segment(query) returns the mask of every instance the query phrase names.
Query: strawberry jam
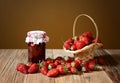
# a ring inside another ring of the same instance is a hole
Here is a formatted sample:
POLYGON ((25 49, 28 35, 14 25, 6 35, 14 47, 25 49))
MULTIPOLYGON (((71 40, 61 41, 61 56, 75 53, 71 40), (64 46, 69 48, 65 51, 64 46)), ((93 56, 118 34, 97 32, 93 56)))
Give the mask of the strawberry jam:
POLYGON ((25 41, 28 45, 28 62, 38 63, 40 61, 45 59, 45 56, 46 42, 50 41, 49 40, 49 38, 46 34, 46 32, 38 30, 34 31, 29 31, 27 34, 26 40, 25 41))
POLYGON ((28 62, 38 63, 40 61, 45 59, 45 43, 35 44, 34 45, 31 43, 29 43, 28 46, 28 62))

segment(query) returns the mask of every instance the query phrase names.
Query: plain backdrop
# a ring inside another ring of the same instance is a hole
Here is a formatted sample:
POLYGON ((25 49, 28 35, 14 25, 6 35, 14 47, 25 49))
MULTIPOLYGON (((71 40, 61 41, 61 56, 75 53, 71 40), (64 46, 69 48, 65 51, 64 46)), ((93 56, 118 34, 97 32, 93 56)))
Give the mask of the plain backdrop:
MULTIPOLYGON (((0 0, 0 48, 27 48, 27 44, 25 42, 26 35, 28 31, 35 30, 44 30, 50 38, 50 40, 47 44, 47 48, 62 48, 64 41, 68 39, 66 38, 72 37, 72 30, 73 22, 76 16, 83 13, 90 15, 95 21, 97 23, 99 30, 99 37, 102 41, 104 45, 104 48, 111 49, 119 49, 120 47, 120 0, 0 0)), ((94 35, 95 34, 95 30, 93 25, 90 20, 84 17, 80 17, 78 21, 76 27, 76 35, 78 36, 82 33, 86 31, 92 31, 94 35)))

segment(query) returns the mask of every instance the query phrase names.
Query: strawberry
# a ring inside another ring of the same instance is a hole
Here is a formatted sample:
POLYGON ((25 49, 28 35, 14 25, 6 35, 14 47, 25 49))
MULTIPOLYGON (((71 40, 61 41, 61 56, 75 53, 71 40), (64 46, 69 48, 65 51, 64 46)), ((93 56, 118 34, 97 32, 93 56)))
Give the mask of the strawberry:
POLYGON ((85 43, 83 42, 78 41, 75 43, 77 50, 83 48, 85 45, 85 43))
POLYGON ((95 43, 97 40, 97 43, 101 43, 101 41, 98 37, 98 39, 94 38, 92 41, 92 43, 95 43))
POLYGON ((80 64, 78 61, 73 61, 72 63, 71 61, 71 66, 73 67, 77 67, 76 68, 81 65, 80 64))
POLYGON ((60 64, 64 64, 62 65, 66 64, 66 61, 65 60, 60 60, 60 64))
POLYGON ((44 66, 39 69, 42 74, 47 75, 48 71, 48 70, 47 66, 44 66))
POLYGON ((71 63, 66 63, 65 65, 67 69, 68 67, 68 70, 70 70, 71 66, 72 68, 71 63))
POLYGON ((75 59, 72 57, 68 56, 64 56, 64 60, 67 62, 71 62, 75 59))
POLYGON ((79 73, 78 72, 77 68, 73 67, 70 68, 71 73, 75 74, 79 73))
POLYGON ((87 45, 91 42, 89 38, 87 36, 81 35, 79 37, 79 41, 81 41, 85 43, 87 45))
POLYGON ((65 42, 68 44, 72 44, 73 43, 73 39, 71 38, 67 38, 69 39, 65 42))
POLYGON ((31 73, 37 73, 39 69, 39 68, 38 64, 34 63, 29 67, 28 72, 31 73))
POLYGON ((39 67, 48 66, 47 61, 43 60, 43 61, 39 63, 39 67))
POLYGON ((26 65, 29 67, 34 63, 30 62, 26 65))
POLYGON ((98 64, 103 65, 104 63, 104 59, 102 57, 98 57, 97 61, 98 59, 98 64))
POLYGON ((51 59, 47 59, 47 64, 53 63, 53 60, 51 59))
POLYGON ((72 44, 71 48, 70 46, 70 50, 74 51, 74 50, 78 49, 77 48, 75 44, 72 44))
POLYGON ((88 31, 82 34, 85 36, 91 38, 93 37, 92 32, 88 31))
POLYGON ((69 50, 71 46, 71 45, 65 42, 63 46, 65 48, 67 49, 65 50, 69 50))
POLYGON ((60 56, 59 56, 54 59, 56 60, 60 60, 64 59, 60 56))
POLYGON ((86 62, 83 62, 82 67, 82 71, 85 72, 89 72, 90 71, 88 67, 88 63, 89 65, 88 61, 84 61, 86 62))
POLYGON ((20 63, 19 63, 16 68, 16 70, 22 72, 20 73, 28 74, 28 66, 26 64, 20 63))
POLYGON ((57 66, 53 63, 50 63, 48 66, 48 68, 49 70, 56 67, 57 66))
POLYGON ((75 57, 75 61, 79 62, 79 64, 82 64, 82 60, 81 59, 77 57, 76 59, 75 57))
POLYGON ((54 62, 55 66, 59 65, 60 64, 60 60, 55 60, 54 62))
POLYGON ((58 70, 60 74, 64 75, 68 73, 68 68, 67 68, 63 65, 58 65, 56 69, 58 70))
POLYGON ((48 77, 54 77, 58 76, 59 73, 57 69, 54 68, 54 69, 49 70, 47 74, 48 77))

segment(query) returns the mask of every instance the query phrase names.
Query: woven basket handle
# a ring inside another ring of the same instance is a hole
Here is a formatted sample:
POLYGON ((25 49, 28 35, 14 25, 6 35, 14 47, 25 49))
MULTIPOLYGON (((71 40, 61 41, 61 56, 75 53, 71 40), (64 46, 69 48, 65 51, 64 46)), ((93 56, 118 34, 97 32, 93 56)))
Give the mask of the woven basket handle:
POLYGON ((76 23, 79 17, 84 16, 90 19, 94 25, 95 26, 96 34, 96 39, 95 43, 97 43, 98 35, 98 28, 94 20, 93 19, 93 18, 86 14, 79 14, 75 19, 73 25, 73 38, 75 35, 75 31, 76 23))

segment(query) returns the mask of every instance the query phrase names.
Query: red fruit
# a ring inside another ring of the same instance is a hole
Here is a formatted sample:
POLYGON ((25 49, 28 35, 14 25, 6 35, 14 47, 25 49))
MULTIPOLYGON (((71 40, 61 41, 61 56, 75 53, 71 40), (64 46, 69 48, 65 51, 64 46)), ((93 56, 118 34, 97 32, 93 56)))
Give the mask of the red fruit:
POLYGON ((31 73, 37 73, 39 69, 39 68, 38 64, 34 63, 29 67, 28 72, 31 73))
POLYGON ((65 50, 69 50, 71 46, 71 45, 65 42, 63 46, 65 46, 63 47, 67 49, 65 50))
POLYGON ((81 41, 85 43, 87 45, 91 42, 89 38, 87 36, 81 35, 79 37, 79 41, 81 41))
POLYGON ((96 59, 91 59, 90 58, 89 63, 95 63, 96 64, 97 63, 96 59))
POLYGON ((72 67, 76 67, 76 69, 79 65, 80 67, 80 63, 77 61, 73 61, 71 64, 72 67))
POLYGON ((28 66, 29 67, 34 63, 30 62, 27 64, 28 66))
POLYGON ((60 60, 64 59, 60 56, 59 56, 54 59, 56 60, 60 60))
POLYGON ((69 70, 70 70, 71 66, 72 68, 71 63, 66 63, 66 65, 65 65, 68 69, 69 70))
POLYGON ((39 67, 48 66, 47 61, 43 61, 39 63, 39 67))
POLYGON ((47 62, 47 64, 53 63, 53 60, 52 59, 48 59, 47 62))
POLYGON ((49 70, 56 67, 57 66, 53 63, 50 63, 48 66, 48 68, 49 70))
POLYGON ((73 43, 70 49, 70 50, 74 50, 73 51, 77 49, 76 45, 74 44, 73 43))
POLYGON ((92 41, 92 43, 95 43, 97 40, 97 43, 101 43, 101 41, 98 37, 98 39, 94 38, 92 41))
POLYGON ((71 62, 75 59, 74 58, 69 56, 64 56, 64 59, 65 61, 70 63, 71 62))
POLYGON ((93 34, 92 36, 92 32, 88 31, 82 34, 87 37, 92 38, 93 34))
POLYGON ((59 65, 60 64, 60 60, 55 60, 54 62, 55 66, 59 65))
POLYGON ((70 38, 65 42, 68 44, 72 44, 73 42, 73 40, 74 39, 70 38))
POLYGON ((83 48, 85 45, 85 43, 83 42, 78 41, 75 43, 77 50, 83 48))
POLYGON ((79 58, 75 58, 75 61, 79 62, 79 64, 82 64, 82 60, 79 58))
POLYGON ((45 75, 47 75, 48 71, 48 70, 47 66, 44 66, 40 68, 40 72, 45 75))
POLYGON ((79 72, 78 71, 77 68, 73 67, 70 68, 71 73, 75 74, 79 72))
POLYGON ((98 60, 98 64, 103 65, 104 63, 104 59, 101 57, 99 57, 98 60))
POLYGON ((59 73, 57 69, 52 69, 48 71, 47 76, 50 77, 54 77, 58 76, 59 73))
POLYGON ((60 74, 64 75, 64 74, 68 73, 68 68, 67 68, 63 65, 58 65, 56 69, 58 70, 60 74))
POLYGON ((84 72, 89 72, 90 70, 88 67, 88 63, 89 65, 88 61, 87 61, 83 63, 82 70, 84 72))
POLYGON ((91 70, 94 70, 95 68, 95 63, 93 62, 89 62, 88 68, 91 70))
POLYGON ((16 70, 22 72, 20 73, 28 74, 28 66, 26 64, 20 63, 19 63, 16 68, 16 70))
POLYGON ((64 64, 62 65, 66 64, 66 61, 65 60, 60 60, 60 64, 64 64))

